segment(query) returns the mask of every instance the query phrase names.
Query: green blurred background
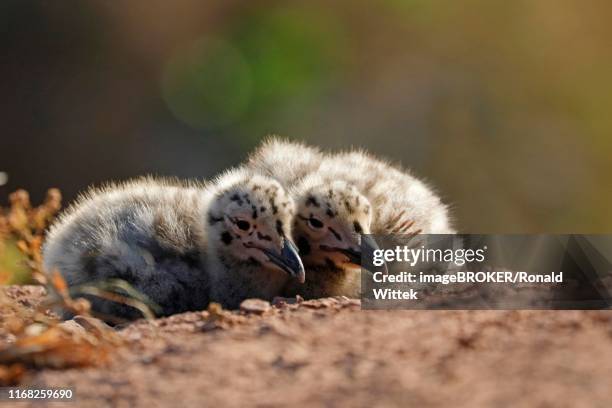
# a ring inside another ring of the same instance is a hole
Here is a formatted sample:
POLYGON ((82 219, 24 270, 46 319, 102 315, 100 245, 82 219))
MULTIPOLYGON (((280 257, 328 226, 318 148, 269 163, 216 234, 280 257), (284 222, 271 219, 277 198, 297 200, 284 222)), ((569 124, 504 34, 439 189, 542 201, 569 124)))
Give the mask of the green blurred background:
POLYGON ((0 201, 5 204, 8 191, 26 187, 36 201, 49 186, 59 187, 69 200, 89 184, 147 173, 207 178, 238 162, 267 134, 278 134, 329 148, 366 147, 375 153, 403 163, 434 184, 452 208, 461 232, 611 232, 612 166, 612 1, 449 1, 413 0, 284 2, 280 1, 47 1, 3 0, 0 4, 0 26, 2 30, 0 172, 0 201))

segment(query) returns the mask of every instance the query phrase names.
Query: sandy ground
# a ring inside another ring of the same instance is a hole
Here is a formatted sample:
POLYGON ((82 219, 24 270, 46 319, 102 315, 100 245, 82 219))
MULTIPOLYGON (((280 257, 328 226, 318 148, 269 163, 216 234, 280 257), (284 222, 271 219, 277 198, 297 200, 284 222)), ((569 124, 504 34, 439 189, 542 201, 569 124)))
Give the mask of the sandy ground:
POLYGON ((136 322, 118 331, 128 344, 107 367, 60 370, 47 369, 31 372, 23 386, 74 387, 79 404, 68 403, 64 406, 200 407, 205 406, 319 406, 444 407, 449 406, 610 407, 612 402, 612 311, 361 311, 359 301, 342 298, 332 298, 295 304, 263 305, 256 303, 241 312, 193 312, 148 322, 136 322))

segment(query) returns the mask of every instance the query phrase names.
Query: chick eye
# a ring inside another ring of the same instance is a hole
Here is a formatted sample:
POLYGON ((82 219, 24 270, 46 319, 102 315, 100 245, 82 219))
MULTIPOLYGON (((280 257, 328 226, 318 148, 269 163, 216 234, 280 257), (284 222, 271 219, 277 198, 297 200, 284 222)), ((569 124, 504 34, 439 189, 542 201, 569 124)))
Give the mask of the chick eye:
POLYGON ((236 225, 240 230, 247 231, 250 229, 251 225, 248 221, 242 220, 237 220, 235 223, 236 225))
POLYGON ((310 227, 314 229, 318 229, 323 228, 324 224, 319 219, 312 217, 310 217, 308 221, 310 227))

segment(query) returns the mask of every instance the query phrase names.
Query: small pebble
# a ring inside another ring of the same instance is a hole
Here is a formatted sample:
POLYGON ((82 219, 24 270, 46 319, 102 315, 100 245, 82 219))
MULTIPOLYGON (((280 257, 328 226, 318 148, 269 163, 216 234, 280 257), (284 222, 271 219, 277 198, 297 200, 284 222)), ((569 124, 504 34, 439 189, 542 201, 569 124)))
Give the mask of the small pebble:
POLYGON ((248 299, 241 302, 240 309, 245 312, 249 313, 262 314, 270 310, 271 306, 269 302, 259 299, 248 299))

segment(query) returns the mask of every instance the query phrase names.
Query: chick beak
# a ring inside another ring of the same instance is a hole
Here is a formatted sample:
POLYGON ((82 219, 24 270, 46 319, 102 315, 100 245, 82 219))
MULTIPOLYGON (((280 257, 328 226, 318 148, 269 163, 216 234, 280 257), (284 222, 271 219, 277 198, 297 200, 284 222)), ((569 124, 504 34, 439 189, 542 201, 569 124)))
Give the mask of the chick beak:
MULTIPOLYGON (((374 239, 369 235, 361 235, 361 249, 363 253, 362 266, 366 269, 370 270, 370 272, 376 272, 371 270, 377 267, 374 266, 374 252, 380 249, 378 245, 374 239)), ((383 274, 388 274, 387 264, 383 263, 378 269, 382 269, 383 274)))
MULTIPOLYGON (((361 246, 359 249, 345 248, 336 249, 348 257, 350 262, 354 264, 359 265, 365 269, 370 270, 374 268, 374 251, 379 249, 378 245, 372 237, 368 235, 361 235, 361 246)), ((383 273, 387 275, 388 271, 386 263, 385 262, 381 267, 383 273)))
POLYGON ((263 251, 268 257, 270 261, 296 279, 301 283, 305 283, 305 270, 300 257, 299 258, 298 250, 294 243, 290 240, 285 238, 279 255, 272 251, 264 248, 263 251))

